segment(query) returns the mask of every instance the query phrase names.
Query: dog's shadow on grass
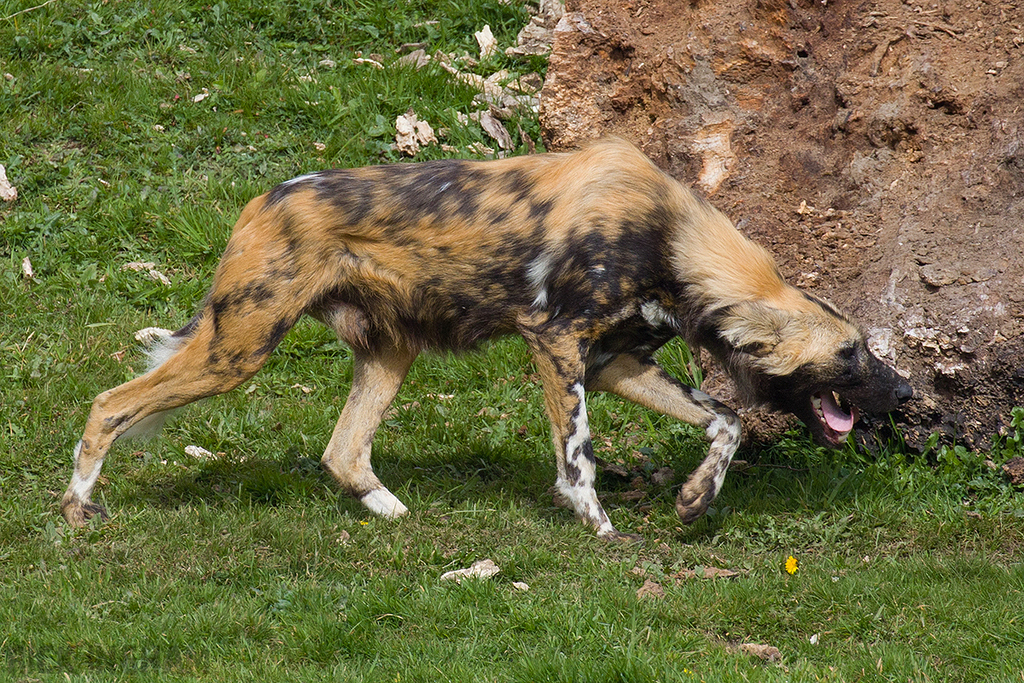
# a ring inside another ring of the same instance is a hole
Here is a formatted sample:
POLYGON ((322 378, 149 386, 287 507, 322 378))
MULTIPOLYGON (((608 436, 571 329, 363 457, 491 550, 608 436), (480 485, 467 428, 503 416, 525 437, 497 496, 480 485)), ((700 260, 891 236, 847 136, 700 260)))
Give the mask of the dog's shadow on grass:
MULTIPOLYGON (((654 517, 665 532, 687 542, 702 542, 718 533, 730 514, 793 514, 843 508, 846 500, 855 497, 861 487, 858 472, 778 463, 763 459, 764 449, 741 451, 736 458, 748 461, 752 465, 729 473, 722 491, 706 515, 688 527, 671 523, 676 493, 700 461, 689 456, 670 463, 675 475, 669 483, 656 483, 641 472, 631 479, 599 470, 597 490, 608 512, 625 509, 636 521, 654 517)), ((555 473, 553 460, 519 454, 514 446, 479 444, 456 452, 410 458, 386 449, 374 455, 375 470, 383 482, 413 510, 442 501, 442 507, 490 506, 498 498, 513 500, 517 506, 534 509, 542 519, 571 521, 573 514, 555 504, 551 491, 555 473)), ((335 505, 339 511, 359 516, 369 515, 358 501, 343 494, 316 458, 289 451, 277 457, 208 460, 152 477, 152 467, 134 476, 138 487, 128 495, 157 508, 174 509, 200 501, 211 507, 246 505, 268 509, 287 504, 335 505)))
MULTIPOLYGON (((242 502, 261 507, 274 507, 288 502, 338 499, 339 508, 361 515, 365 510, 359 501, 343 494, 330 475, 322 469, 317 458, 287 453, 277 458, 213 459, 153 476, 153 468, 129 476, 138 484, 136 489, 125 494, 154 507, 174 509, 200 500, 211 506, 242 502)), ((404 501, 443 499, 453 506, 480 504, 499 494, 528 506, 551 505, 551 496, 548 492, 554 477, 553 462, 514 456, 512 448, 478 447, 443 456, 403 459, 401 455, 385 451, 374 455, 374 470, 385 485, 404 501)))

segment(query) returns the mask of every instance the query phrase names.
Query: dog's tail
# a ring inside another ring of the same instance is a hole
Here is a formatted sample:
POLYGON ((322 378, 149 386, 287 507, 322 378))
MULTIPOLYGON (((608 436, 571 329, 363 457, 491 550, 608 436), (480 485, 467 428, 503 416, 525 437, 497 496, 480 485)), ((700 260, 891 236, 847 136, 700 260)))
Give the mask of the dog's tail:
MULTIPOLYGON (((194 330, 198 320, 194 317, 186 326, 176 331, 155 327, 147 327, 135 333, 136 340, 147 346, 147 373, 156 369, 169 360, 188 340, 194 330)), ((120 439, 130 439, 147 440, 155 437, 161 430, 168 419, 174 414, 175 410, 166 410, 149 415, 131 427, 121 435, 120 439)))

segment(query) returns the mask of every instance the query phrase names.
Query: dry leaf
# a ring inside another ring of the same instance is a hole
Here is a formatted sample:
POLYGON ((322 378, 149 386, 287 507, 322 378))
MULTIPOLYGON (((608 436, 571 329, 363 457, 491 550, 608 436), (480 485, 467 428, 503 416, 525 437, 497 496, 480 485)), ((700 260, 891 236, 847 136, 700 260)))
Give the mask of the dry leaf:
POLYGON ((154 281, 158 281, 162 284, 166 286, 171 286, 171 281, 164 274, 156 270, 150 269, 148 272, 149 277, 154 281))
POLYGON ((208 459, 214 457, 213 453, 204 448, 194 445, 189 445, 184 448, 184 452, 191 457, 199 459, 208 459))
POLYGON ((699 572, 693 569, 684 569, 675 574, 674 578, 678 581, 681 580, 686 580, 694 578, 711 579, 721 578, 726 579, 738 577, 739 573, 731 570, 723 569, 711 566, 701 567, 699 572))
POLYGON ((545 54, 549 52, 554 39, 555 29, 564 13, 564 2, 560 0, 540 0, 537 15, 518 33, 516 46, 506 49, 506 54, 516 56, 545 54))
POLYGON ((17 190, 9 181, 6 174, 6 170, 4 166, 0 164, 0 199, 7 202, 14 201, 18 195, 17 190))
POLYGON ((510 84, 510 87, 525 94, 533 94, 540 91, 543 86, 543 78, 537 73, 529 73, 522 76, 510 84))
POLYGON ((395 123, 396 127, 395 148, 399 151, 409 156, 415 156, 419 151, 421 147, 432 143, 437 145, 438 141, 431 126, 425 121, 420 121, 411 108, 403 115, 398 116, 395 123))
POLYGON ((733 578, 739 576, 739 573, 731 570, 714 567, 705 567, 703 571, 703 578, 707 579, 724 578, 733 578))
POLYGON ((468 568, 450 571, 441 575, 440 580, 455 580, 458 584, 464 579, 471 578, 483 580, 489 579, 500 572, 500 568, 490 559, 485 559, 476 562, 468 568))
POLYGON ((1024 458, 1018 456, 1010 459, 1002 465, 1002 469, 1012 485, 1020 487, 1024 487, 1024 458))
POLYGON ((467 147, 467 150, 472 153, 481 156, 490 156, 494 154, 494 149, 488 147, 479 142, 474 142, 467 147))
POLYGON ((474 33, 476 39, 480 48, 480 59, 484 60, 496 53, 498 49, 498 45, 497 41, 493 35, 489 25, 485 25, 481 30, 474 33))
POLYGON ((384 69, 383 64, 373 59, 365 58, 360 58, 353 59, 353 63, 358 64, 368 64, 378 69, 384 69))
POLYGON ((603 473, 613 475, 625 479, 629 478, 629 474, 627 471, 622 465, 614 463, 606 463, 601 465, 602 471, 603 473))
POLYGON ((452 75, 458 80, 475 89, 481 91, 485 90, 485 78, 476 74, 468 73, 464 73, 458 70, 452 63, 450 56, 440 51, 436 51, 433 57, 442 68, 452 75))
POLYGON ((34 279, 34 271, 30 260, 27 256, 23 258, 22 265, 22 269, 23 277, 27 279, 34 279))
POLYGON ((773 662, 777 662, 781 661, 782 657, 781 653, 778 648, 768 645, 753 643, 745 643, 739 645, 739 650, 747 654, 758 658, 764 661, 773 662))
POLYGON ((416 69, 420 69, 421 68, 430 62, 430 56, 426 53, 424 49, 420 48, 409 53, 399 58, 395 62, 395 64, 406 65, 411 66, 416 69))
POLYGON ((660 599, 664 599, 665 595, 663 587, 659 584, 651 579, 647 579, 641 588, 637 592, 637 599, 649 598, 660 599))
POLYGON ((663 467, 656 470, 651 476, 651 482, 657 486, 665 486, 671 483, 675 478, 675 471, 669 467, 663 467))
POLYGON ((514 145, 511 137, 504 125, 488 111, 479 113, 479 122, 486 133, 497 142, 500 149, 509 149, 514 145))

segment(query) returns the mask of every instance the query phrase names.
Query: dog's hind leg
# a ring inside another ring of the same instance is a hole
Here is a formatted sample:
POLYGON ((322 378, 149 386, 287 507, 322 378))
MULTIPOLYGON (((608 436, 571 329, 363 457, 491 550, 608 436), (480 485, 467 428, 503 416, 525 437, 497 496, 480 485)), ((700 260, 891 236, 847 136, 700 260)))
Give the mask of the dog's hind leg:
POLYGON ((373 439, 383 415, 394 399, 417 353, 408 350, 393 348, 378 352, 370 352, 354 346, 353 380, 349 395, 322 459, 322 465, 334 478, 342 488, 357 498, 373 513, 385 517, 397 517, 409 511, 378 479, 371 466, 371 448, 373 439))
POLYGON ((96 515, 107 516, 102 506, 91 501, 91 494, 108 450, 116 439, 150 416, 186 405, 199 399, 226 392, 253 376, 297 319, 298 311, 280 315, 272 306, 249 306, 238 303, 217 307, 217 299, 213 298, 186 338, 162 364, 143 375, 98 395, 94 400, 84 433, 74 452, 75 467, 72 479, 62 499, 62 513, 71 526, 84 526, 88 519, 96 515))
POLYGON ((704 514, 720 490, 730 463, 741 440, 741 424, 739 418, 731 409, 702 392, 685 385, 667 373, 652 359, 623 354, 616 357, 601 369, 589 384, 589 388, 610 392, 649 408, 704 429, 710 444, 708 455, 683 486, 677 497, 676 508, 683 523, 691 523, 704 514))

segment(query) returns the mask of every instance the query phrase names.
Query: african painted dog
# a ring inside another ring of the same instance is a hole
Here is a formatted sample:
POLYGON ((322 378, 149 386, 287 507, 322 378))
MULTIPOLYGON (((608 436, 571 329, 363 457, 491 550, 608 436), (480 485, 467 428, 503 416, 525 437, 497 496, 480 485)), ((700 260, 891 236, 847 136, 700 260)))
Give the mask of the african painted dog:
POLYGON ((379 516, 399 516, 408 510, 376 477, 370 463, 373 435, 416 356, 424 349, 466 350, 493 336, 517 332, 526 339, 542 379, 546 410, 552 426, 559 496, 602 537, 620 538, 594 491, 595 467, 585 403, 585 390, 608 391, 704 429, 710 444, 708 455, 679 491, 676 508, 684 523, 698 519, 717 495, 742 434, 738 416, 722 403, 664 373, 651 355, 675 335, 709 351, 725 366, 746 400, 796 414, 821 443, 843 442, 861 410, 884 414, 912 395, 911 388, 868 350, 862 330, 829 305, 786 284, 767 252, 741 235, 724 215, 660 171, 630 143, 610 138, 571 154, 547 154, 484 162, 453 160, 325 171, 291 179, 250 202, 237 221, 202 308, 184 327, 163 339, 162 362, 146 374, 97 396, 75 455, 75 472, 62 502, 63 515, 74 526, 105 510, 89 499, 109 447, 120 436, 158 420, 161 413, 231 389, 253 376, 300 316, 308 313, 332 328, 354 351, 354 377, 350 393, 321 462, 339 484, 379 516))

